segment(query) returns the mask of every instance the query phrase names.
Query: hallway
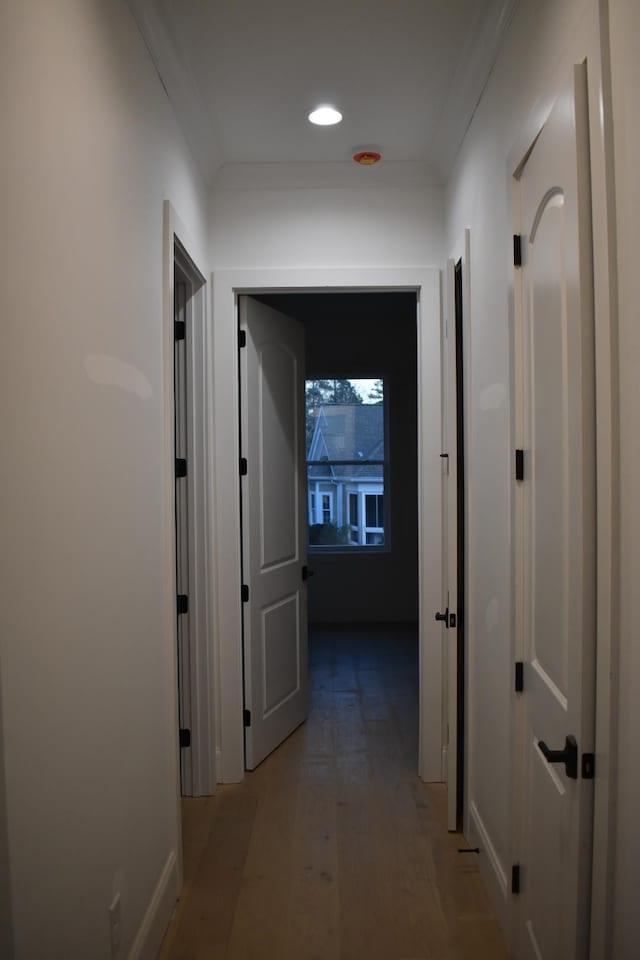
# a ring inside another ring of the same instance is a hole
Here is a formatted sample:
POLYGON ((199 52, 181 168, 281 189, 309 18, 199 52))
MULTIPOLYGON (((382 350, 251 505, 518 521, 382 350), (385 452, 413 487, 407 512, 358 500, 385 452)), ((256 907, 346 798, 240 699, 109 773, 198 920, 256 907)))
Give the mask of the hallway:
POLYGON ((500 960, 506 956, 498 926, 490 910, 474 855, 457 853, 465 839, 446 832, 446 794, 444 786, 423 784, 417 779, 418 729, 418 647, 415 627, 315 627, 310 636, 310 719, 241 784, 220 786, 215 797, 183 801, 184 891, 161 954, 161 960, 452 960, 500 960))

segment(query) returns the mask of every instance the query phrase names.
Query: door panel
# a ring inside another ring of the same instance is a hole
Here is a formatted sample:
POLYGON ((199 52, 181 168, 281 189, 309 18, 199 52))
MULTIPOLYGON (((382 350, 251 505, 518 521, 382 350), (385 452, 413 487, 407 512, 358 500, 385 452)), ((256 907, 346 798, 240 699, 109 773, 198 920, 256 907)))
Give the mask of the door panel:
POLYGON ((296 355, 278 343, 265 342, 258 349, 258 423, 260 447, 259 459, 261 504, 260 513, 262 528, 262 569, 295 560, 298 549, 298 510, 297 498, 298 468, 295 459, 299 452, 295 443, 297 410, 296 378, 298 373, 296 355))
POLYGON ((263 701, 263 712, 266 717, 300 689, 300 646, 298 596, 294 594, 279 601, 269 608, 263 610, 263 621, 262 634, 264 646, 263 654, 265 666, 263 701))
POLYGON ((301 571, 306 562, 306 511, 304 441, 304 337, 302 324, 244 295, 239 300, 241 329, 246 332, 246 347, 241 350, 241 427, 243 454, 249 466, 242 487, 243 581, 249 588, 249 601, 244 604, 245 706, 250 711, 251 721, 245 732, 246 767, 251 770, 307 717, 307 615, 306 588, 301 571))
POLYGON ((576 738, 580 753, 593 750, 593 678, 595 637, 595 506, 593 320, 586 83, 586 67, 577 67, 572 83, 557 101, 526 162, 519 181, 523 226, 522 401, 525 466, 517 533, 523 560, 520 602, 525 670, 521 737, 523 817, 521 823, 521 893, 519 907, 518 956, 543 960, 570 960, 587 956, 592 782, 570 777, 563 763, 547 762, 540 744, 561 752, 568 734, 576 738))

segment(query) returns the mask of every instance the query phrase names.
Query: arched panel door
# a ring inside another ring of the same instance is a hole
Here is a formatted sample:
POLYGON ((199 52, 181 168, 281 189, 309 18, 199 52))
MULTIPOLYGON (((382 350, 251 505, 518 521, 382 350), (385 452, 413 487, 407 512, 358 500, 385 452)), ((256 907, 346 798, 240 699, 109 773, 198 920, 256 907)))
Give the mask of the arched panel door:
POLYGON ((580 64, 560 96, 527 159, 519 179, 523 234, 521 351, 524 472, 519 484, 518 545, 522 562, 519 603, 521 647, 524 661, 518 760, 521 765, 520 883, 517 957, 529 960, 575 960, 588 956, 588 935, 593 781, 589 781, 589 757, 594 745, 595 567, 595 447, 593 287, 586 67, 580 64))

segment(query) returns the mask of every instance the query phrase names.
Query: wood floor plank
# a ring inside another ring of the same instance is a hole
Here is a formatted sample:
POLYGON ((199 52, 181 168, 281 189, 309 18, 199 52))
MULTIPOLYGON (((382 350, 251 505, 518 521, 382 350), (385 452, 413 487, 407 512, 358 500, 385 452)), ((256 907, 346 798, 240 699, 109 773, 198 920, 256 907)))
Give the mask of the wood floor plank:
POLYGON ((417 777, 418 723, 417 642, 415 630, 404 627, 353 627, 316 629, 310 649, 310 708, 308 721, 239 785, 220 787, 215 797, 184 801, 184 890, 161 954, 161 960, 506 960, 502 936, 490 909, 475 857, 456 852, 467 841, 446 831, 446 787, 421 783, 417 777))

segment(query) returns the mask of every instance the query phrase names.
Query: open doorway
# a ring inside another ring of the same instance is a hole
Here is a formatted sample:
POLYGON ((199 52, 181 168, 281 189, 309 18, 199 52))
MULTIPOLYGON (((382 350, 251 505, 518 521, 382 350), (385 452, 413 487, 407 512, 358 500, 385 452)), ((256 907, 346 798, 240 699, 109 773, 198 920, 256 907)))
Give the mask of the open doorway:
MULTIPOLYGON (((358 526, 364 532, 358 537, 349 536, 346 544, 309 543, 309 564, 315 574, 309 588, 309 623, 385 622, 417 623, 419 607, 418 574, 418 538, 417 341, 415 292, 374 292, 360 293, 298 294, 264 296, 261 300, 301 321, 305 330, 306 381, 338 380, 352 385, 350 397, 334 391, 331 383, 315 409, 329 414, 337 408, 342 423, 351 408, 356 414, 379 413, 379 417, 352 416, 343 433, 333 428, 335 451, 324 451, 318 456, 369 461, 373 466, 367 471, 356 466, 332 464, 330 482, 322 482, 321 467, 309 468, 308 509, 313 495, 330 496, 329 523, 337 528, 358 526), (358 504, 348 500, 357 494, 358 504), (372 492, 364 488, 367 478, 372 492)), ((316 527, 322 500, 314 502, 316 527)))
POLYGON ((243 701, 241 540, 238 519, 240 515, 240 485, 238 481, 238 462, 242 455, 239 443, 239 396, 238 303, 243 294, 254 296, 275 293, 364 293, 376 291, 412 293, 416 299, 418 390, 418 485, 420 700, 419 743, 419 777, 426 782, 443 782, 442 752, 444 727, 442 714, 443 692, 442 647, 440 633, 433 619, 441 598, 441 526, 440 392, 441 284, 440 272, 433 267, 377 268, 333 268, 222 270, 213 274, 213 308, 216 318, 213 360, 215 454, 214 459, 215 496, 214 505, 215 545, 216 631, 219 677, 218 686, 219 776, 222 783, 235 783, 245 779, 243 701))
MULTIPOLYGON (((409 292, 263 294, 252 299, 274 310, 254 322, 282 324, 287 317, 305 334, 306 407, 304 444, 308 475, 303 479, 301 519, 309 535, 298 560, 304 574, 311 573, 302 597, 295 566, 286 596, 268 597, 263 616, 250 605, 243 605, 245 625, 245 714, 248 769, 265 753, 263 731, 252 727, 262 714, 273 727, 285 703, 290 714, 303 689, 295 684, 297 639, 307 628, 294 629, 293 609, 309 602, 311 694, 332 674, 331 685, 371 701, 371 690, 363 689, 377 679, 411 675, 402 692, 388 689, 389 698, 413 717, 400 719, 400 727, 413 727, 413 775, 418 769, 418 611, 418 455, 416 294, 409 292), (290 657, 284 657, 282 623, 277 638, 269 635, 268 622, 277 615, 281 620, 288 605, 291 609, 290 657), (290 683, 279 684, 272 675, 280 661, 279 670, 289 663, 290 683), (269 693, 269 705, 261 705, 260 690, 278 691, 281 696, 280 707, 269 693), (278 652, 269 663, 269 648, 278 652)), ((258 441, 252 445, 248 478, 243 479, 243 589, 245 597, 262 593, 272 570, 283 576, 283 560, 250 573, 247 555, 252 552, 248 526, 261 520, 249 501, 249 495, 264 503, 271 484, 254 490, 262 450, 258 441)), ((277 349, 256 329, 257 346, 250 329, 248 353, 241 349, 241 368, 246 377, 259 351, 277 349)), ((262 422, 277 390, 274 383, 263 400, 254 400, 262 422)), ((282 734, 289 734, 307 715, 296 708, 282 734)), ((248 436, 252 430, 245 399, 242 433, 248 436)), ((252 391, 261 374, 252 368, 247 390, 252 391)), ((297 510, 292 495, 283 506, 287 513, 297 510)), ((281 472, 281 457, 277 457, 268 473, 281 472)), ((280 500, 268 496, 270 515, 280 500)), ((249 449, 247 438, 242 443, 242 464, 249 449)), ((277 442, 278 428, 268 446, 277 442)), ((291 490, 298 486, 292 474, 291 490)), ((249 314, 241 304, 241 317, 249 314)), ((284 471, 281 484, 289 483, 284 471)))

